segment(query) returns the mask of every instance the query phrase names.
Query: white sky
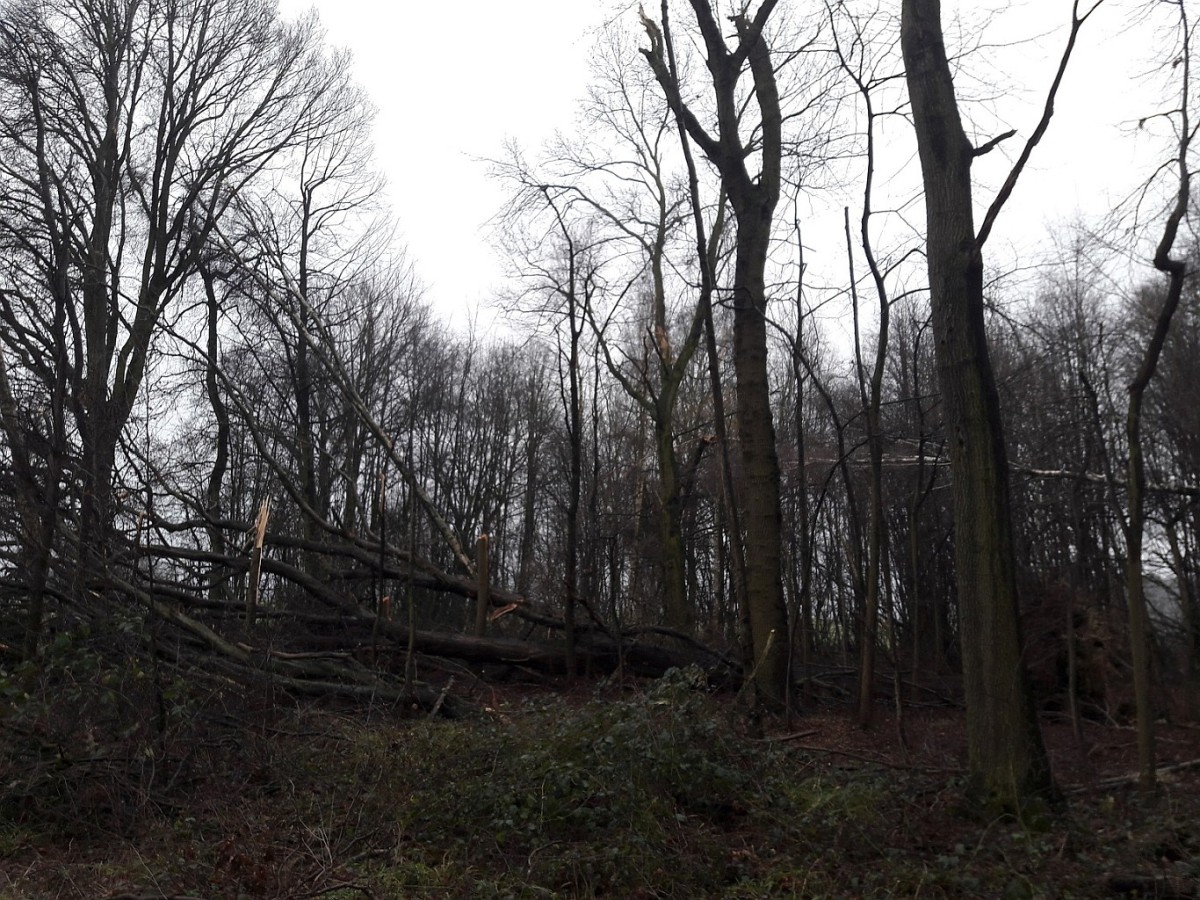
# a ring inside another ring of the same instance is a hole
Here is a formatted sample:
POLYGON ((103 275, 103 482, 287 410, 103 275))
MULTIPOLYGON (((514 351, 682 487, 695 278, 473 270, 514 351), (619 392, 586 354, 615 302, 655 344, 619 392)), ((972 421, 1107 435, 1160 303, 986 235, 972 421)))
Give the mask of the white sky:
MULTIPOLYGON (((505 199, 481 159, 502 156, 505 139, 514 138, 533 154, 556 129, 569 129, 587 82, 587 57, 606 4, 599 0, 463 0, 454 3, 362 0, 280 0, 286 17, 316 8, 331 44, 352 50, 356 77, 379 110, 373 137, 378 165, 388 177, 388 194, 410 254, 438 311, 462 327, 476 306, 486 305, 501 284, 502 268, 490 246, 484 224, 505 199)), ((1148 137, 1132 138, 1121 128, 1154 109, 1130 76, 1147 68, 1147 39, 1128 16, 1131 0, 1112 0, 1084 30, 1050 130, 999 226, 992 247, 1030 247, 1044 242, 1045 228, 1104 213, 1145 175, 1146 161, 1135 160, 1135 148, 1150 149, 1148 137)), ((1019 136, 977 165, 977 179, 996 185, 1035 122, 1062 45, 1062 33, 1041 40, 987 52, 1002 78, 1012 78, 996 105, 1019 136)), ((1068 21, 1070 0, 1016 0, 990 33, 996 42, 1031 39, 1068 21)), ((961 0, 967 10, 1005 5, 961 0)), ((959 2, 944 0, 947 20, 959 2)))
POLYGON ((294 16, 315 7, 332 45, 352 50, 355 76, 379 111, 373 136, 377 163, 388 178, 388 193, 409 252, 436 308, 459 325, 467 323, 469 308, 488 301, 503 272, 489 244, 484 224, 500 207, 504 196, 486 176, 485 158, 500 158, 505 141, 513 137, 533 151, 558 128, 567 128, 586 85, 589 30, 600 22, 600 3, 576 0, 458 0, 454 3, 360 0, 280 0, 284 16, 294 16))

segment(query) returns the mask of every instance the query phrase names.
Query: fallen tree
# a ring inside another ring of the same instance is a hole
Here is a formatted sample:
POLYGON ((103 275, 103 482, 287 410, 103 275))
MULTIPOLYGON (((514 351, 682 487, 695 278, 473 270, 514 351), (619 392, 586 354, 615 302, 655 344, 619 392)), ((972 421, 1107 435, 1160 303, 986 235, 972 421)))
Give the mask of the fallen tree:
MULTIPOLYGON (((138 609, 172 635, 154 640, 152 652, 171 657, 172 662, 214 671, 246 685, 262 681, 296 694, 402 703, 453 715, 465 709, 443 686, 424 684, 406 675, 409 654, 453 660, 478 668, 499 666, 550 676, 567 674, 569 662, 561 618, 516 593, 493 586, 487 591, 491 618, 520 622, 524 635, 483 635, 409 627, 363 594, 364 586, 383 580, 395 587, 472 600, 478 596, 478 581, 451 574, 390 547, 382 554, 361 539, 317 542, 285 534, 265 532, 258 562, 259 577, 273 580, 274 595, 284 601, 250 610, 242 600, 216 598, 206 587, 220 580, 248 592, 253 567, 250 551, 217 553, 184 543, 125 544, 104 574, 86 586, 87 604, 72 603, 68 593, 62 592, 63 608, 77 618, 103 623, 119 607, 138 609), (299 550, 320 553, 327 564, 320 577, 282 558, 299 550)), ((674 668, 701 666, 715 683, 735 683, 741 678, 740 662, 672 629, 649 624, 616 631, 583 604, 594 620, 579 626, 574 657, 579 671, 597 675, 617 674, 655 678, 674 668)), ((159 520, 160 531, 181 534, 193 526, 159 520)), ((241 523, 222 522, 223 528, 238 528, 241 523)), ((69 570, 69 558, 62 558, 58 566, 69 570)))

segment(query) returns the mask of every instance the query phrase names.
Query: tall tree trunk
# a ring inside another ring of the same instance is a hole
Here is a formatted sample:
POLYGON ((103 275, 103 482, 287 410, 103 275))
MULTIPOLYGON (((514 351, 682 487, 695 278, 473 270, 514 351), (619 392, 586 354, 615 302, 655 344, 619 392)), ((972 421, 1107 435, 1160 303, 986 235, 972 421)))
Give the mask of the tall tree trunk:
POLYGON ((1154 715, 1151 698, 1150 631, 1143 579, 1144 508, 1146 484, 1144 452, 1141 439, 1142 407, 1145 393, 1154 376, 1191 267, 1186 259, 1172 256, 1179 231, 1192 201, 1190 190, 1190 150, 1193 132, 1190 115, 1191 75, 1190 41, 1191 35, 1186 4, 1178 3, 1178 12, 1182 46, 1171 68, 1181 67, 1181 93, 1174 126, 1179 137, 1174 160, 1178 181, 1174 199, 1154 256, 1153 265, 1168 278, 1165 295, 1155 317, 1153 330, 1128 389, 1129 398, 1125 421, 1128 450, 1127 485, 1128 519, 1126 530, 1126 584, 1136 711, 1140 785, 1151 788, 1156 780, 1154 715))
POLYGON ((694 610, 689 599, 686 568, 686 558, 682 524, 682 500, 677 456, 674 447, 674 433, 670 412, 664 417, 654 416, 656 450, 660 480, 660 538, 663 543, 663 565, 664 569, 663 606, 664 621, 672 628, 690 634, 695 629, 694 610))
POLYGON ((884 519, 882 467, 883 447, 881 417, 882 380, 887 354, 890 307, 883 278, 875 261, 869 234, 874 160, 873 114, 867 94, 868 130, 867 176, 861 225, 861 240, 878 296, 880 309, 879 328, 874 365, 868 380, 862 354, 858 294, 850 230, 849 209, 844 210, 854 328, 855 362, 861 404, 864 410, 869 463, 868 520, 866 567, 863 589, 862 627, 860 633, 860 672, 857 714, 858 725, 869 728, 873 718, 873 688, 877 655, 879 607, 884 546, 884 519))
MULTIPOLYGON (((205 512, 210 520, 206 525, 211 552, 223 556, 226 544, 223 529, 216 523, 221 517, 221 502, 224 478, 228 465, 230 427, 228 411, 220 392, 218 383, 219 361, 218 326, 219 307, 214 276, 207 264, 201 264, 199 270, 204 286, 206 298, 207 324, 205 363, 205 385, 217 427, 215 439, 215 456, 206 487, 205 512)), ((219 573, 215 573, 209 588, 210 600, 226 600, 219 573)))
POLYGON ((771 702, 780 703, 785 699, 788 670, 787 611, 782 589, 781 566, 782 552, 781 531, 780 472, 770 398, 767 362, 765 264, 769 243, 771 208, 760 207, 755 222, 753 209, 744 209, 738 216, 738 235, 734 282, 734 361, 737 395, 737 425, 743 472, 742 499, 747 568, 747 597, 757 685, 771 702))
POLYGON ((530 395, 529 400, 531 406, 525 448, 525 483, 522 504, 522 521, 516 585, 517 593, 527 597, 531 586, 537 522, 537 498, 539 486, 539 438, 533 431, 534 382, 531 377, 529 384, 530 395))
MULTIPOLYGON (((1145 392, 1155 372, 1175 312, 1178 308, 1188 268, 1186 261, 1170 257, 1178 227, 1189 202, 1189 176, 1185 169, 1182 174, 1178 202, 1159 245, 1154 264, 1169 277, 1167 294, 1157 314, 1154 331, 1139 363, 1137 372, 1128 389, 1129 397, 1125 424, 1128 449, 1127 487, 1128 519, 1126 529, 1126 585, 1137 724, 1137 736, 1140 784, 1147 789, 1155 784, 1155 768, 1154 713, 1151 697, 1150 631, 1144 586, 1143 563, 1146 482, 1144 452, 1141 439, 1142 408, 1145 392)), ((1181 154, 1181 169, 1185 166, 1186 152, 1181 154)))
MULTIPOLYGON (((763 30, 778 0, 764 0, 752 17, 747 7, 732 17, 738 41, 730 51, 710 0, 691 0, 691 6, 706 49, 717 114, 717 134, 711 135, 683 99, 670 32, 668 3, 661 4, 662 27, 642 15, 651 47, 643 51, 681 126, 718 170, 738 226, 732 294, 734 313, 734 362, 737 390, 737 423, 744 477, 740 499, 743 511, 746 589, 745 608, 752 640, 752 658, 749 663, 759 697, 777 707, 787 702, 789 631, 781 574, 782 545, 781 538, 780 475, 767 372, 765 261, 769 252, 773 215, 779 198, 782 151, 782 116, 773 60, 763 30), (747 145, 740 132, 744 105, 737 87, 747 65, 753 81, 752 93, 760 116, 756 147, 762 168, 755 176, 746 169, 747 145)), ((708 271, 706 247, 699 246, 703 266, 708 271)))
MULTIPOLYGON (((300 516, 305 539, 316 544, 319 530, 313 514, 321 515, 324 505, 319 498, 313 415, 314 387, 314 363, 309 354, 309 331, 315 316, 312 305, 310 269, 310 254, 314 228, 312 224, 313 204, 313 189, 307 184, 301 186, 302 199, 299 232, 296 297, 298 301, 295 319, 296 331, 294 353, 293 388, 295 396, 297 421, 296 435, 300 488, 304 502, 313 513, 300 516)), ((321 568, 320 554, 305 552, 303 556, 303 570, 312 575, 319 575, 321 568)))
POLYGON ((799 557, 798 573, 794 572, 797 560, 793 559, 793 577, 798 578, 796 620, 793 624, 792 654, 798 649, 800 669, 804 678, 803 695, 810 694, 809 670, 812 662, 813 638, 812 582, 813 560, 813 548, 808 491, 807 456, 804 415, 805 394, 803 357, 804 325, 804 312, 799 289, 796 297, 797 321, 797 333, 792 337, 791 368, 796 394, 793 410, 797 477, 795 518, 797 534, 791 536, 799 557))
POLYGON ((568 679, 576 676, 576 604, 579 588, 578 568, 579 546, 579 514, 582 480, 582 417, 579 376, 579 343, 581 326, 577 327, 578 314, 574 292, 575 278, 575 261, 572 253, 571 262, 571 295, 568 299, 569 354, 568 363, 569 388, 567 417, 569 448, 569 472, 566 533, 564 632, 568 679))
POLYGON ((939 0, 902 0, 902 46, 925 189, 927 221, 927 255, 937 363, 951 463, 955 525, 955 556, 968 739, 968 760, 973 792, 1004 809, 1021 809, 1032 796, 1052 796, 1053 784, 1022 657, 1016 565, 1009 503, 1008 472, 998 397, 988 350, 984 317, 982 244, 974 227, 971 167, 976 152, 963 131, 942 32, 939 0))

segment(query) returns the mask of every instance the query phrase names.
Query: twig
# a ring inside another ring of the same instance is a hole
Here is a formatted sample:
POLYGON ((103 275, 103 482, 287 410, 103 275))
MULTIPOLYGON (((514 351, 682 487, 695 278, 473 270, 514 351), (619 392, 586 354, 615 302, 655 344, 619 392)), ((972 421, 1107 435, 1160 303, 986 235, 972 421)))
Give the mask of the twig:
MULTIPOLYGON (((1138 782, 1140 778, 1140 772, 1126 775, 1113 777, 1099 781, 1093 784, 1073 789, 1070 793, 1080 793, 1098 788, 1114 787, 1138 782)), ((1158 775, 1181 772, 1200 767, 1200 759, 1194 759, 1167 766, 1161 766, 1156 769, 1158 775)))
POLYGON ((886 760, 870 757, 850 751, 806 745, 798 745, 794 749, 815 753, 825 753, 843 756, 863 762, 897 770, 933 774, 958 773, 964 770, 958 768, 948 768, 920 766, 890 762, 886 760))
POLYGON ((304 894, 298 896, 310 898, 323 896, 331 893, 349 890, 361 892, 363 896, 373 899, 376 895, 366 886, 353 882, 343 882, 334 884, 324 888, 304 894))
POLYGON ((437 698, 430 711, 429 716, 436 716, 439 712, 449 692, 453 685, 455 680, 454 676, 451 676, 437 698))
POLYGON ((768 736, 760 738, 751 738, 750 740, 763 743, 776 742, 783 742, 805 738, 819 734, 818 730, 810 730, 806 731, 774 736, 768 736))
POLYGON ((1176 900, 1192 900, 1200 895, 1200 883, 1188 879, 1168 876, 1136 875, 1114 875, 1108 877, 1106 887, 1108 892, 1126 895, 1135 895, 1140 897, 1169 898, 1176 900))

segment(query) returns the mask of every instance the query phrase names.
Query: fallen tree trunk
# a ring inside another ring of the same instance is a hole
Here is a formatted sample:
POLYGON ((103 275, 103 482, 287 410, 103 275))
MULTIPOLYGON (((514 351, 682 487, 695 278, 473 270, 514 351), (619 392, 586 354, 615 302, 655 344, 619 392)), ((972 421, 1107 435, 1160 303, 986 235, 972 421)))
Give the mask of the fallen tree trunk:
POLYGON ((400 703, 412 702, 429 711, 436 707, 450 717, 457 713, 457 704, 447 702, 444 693, 422 684, 396 685, 360 665, 331 666, 326 659, 314 665, 304 660, 275 655, 270 651, 232 642, 216 633, 213 629, 124 580, 110 574, 112 585, 147 606, 161 619, 179 626, 191 639, 213 653, 208 663, 238 676, 239 681, 263 679, 295 692, 313 695, 340 696, 357 699, 376 699, 400 703), (344 680, 332 681, 328 678, 339 676, 344 680))
MULTIPOLYGON (((442 632, 416 631, 415 646, 420 652, 473 662, 517 665, 548 673, 566 673, 568 662, 565 642, 533 641, 499 637, 480 637, 442 632)), ((711 669, 711 663, 699 654, 682 652, 658 646, 634 642, 619 648, 618 642, 609 636, 593 631, 578 635, 575 653, 577 664, 595 673, 612 674, 623 664, 625 673, 642 677, 659 677, 670 669, 696 665, 711 669)), ((384 632, 401 647, 407 644, 409 633, 404 626, 394 623, 385 623, 384 632)))
MULTIPOLYGON (((145 608, 192 646, 190 663, 222 671, 245 683, 264 678, 291 692, 412 702, 430 710, 447 699, 428 685, 408 684, 376 666, 381 655, 404 656, 410 645, 419 653, 477 664, 512 666, 552 675, 568 672, 566 642, 551 637, 563 629, 563 620, 514 593, 493 587, 489 604, 544 630, 548 639, 536 640, 418 630, 380 616, 359 597, 363 584, 379 578, 413 583, 430 590, 470 598, 478 593, 477 581, 448 574, 423 561, 415 574, 394 557, 381 563, 368 549, 353 542, 332 546, 269 533, 266 542, 295 549, 311 549, 344 561, 342 570, 325 568, 319 577, 268 552, 261 561, 263 575, 293 586, 316 605, 295 610, 289 623, 287 607, 260 610, 272 620, 269 642, 245 621, 243 604, 214 599, 204 587, 214 578, 247 573, 250 559, 237 553, 217 553, 194 546, 147 545, 130 542, 118 552, 104 577, 86 588, 91 596, 119 603, 122 596, 145 608), (301 654, 314 646, 314 637, 325 648, 340 652, 306 659, 301 654), (320 606, 329 611, 326 616, 314 616, 320 606)), ((741 670, 739 663, 678 632, 646 625, 618 636, 597 618, 595 624, 579 627, 575 660, 580 670, 599 675, 621 672, 640 677, 659 677, 671 668, 700 665, 718 685, 738 682, 741 670)))
MULTIPOLYGON (((558 673, 567 671, 566 642, 541 642, 498 637, 482 638, 458 634, 417 630, 414 635, 414 646, 420 652, 478 662, 518 664, 542 671, 558 673)), ((578 663, 594 671, 612 673, 623 663, 627 672, 643 677, 659 677, 670 668, 698 665, 711 670, 719 656, 712 651, 698 652, 673 651, 663 647, 635 642, 622 646, 616 638, 598 629, 579 629, 576 651, 578 663)), ((277 560, 264 560, 264 569, 288 578, 359 622, 376 627, 379 618, 350 598, 342 595, 295 567, 277 560)), ((408 647, 410 630, 400 623, 384 620, 380 631, 399 646, 408 647)), ((561 621, 548 617, 539 617, 551 628, 562 628, 561 621)), ((503 591, 494 591, 493 596, 500 599, 516 596, 503 591)))
MULTIPOLYGON (((160 582, 145 588, 113 574, 109 576, 110 587, 149 607, 162 620, 181 628, 190 638, 216 656, 246 672, 260 672, 288 689, 305 692, 401 699, 400 688, 380 680, 380 672, 366 668, 354 657, 339 661, 329 657, 307 663, 292 653, 312 646, 311 633, 274 634, 275 645, 267 649, 224 636, 186 610, 191 600, 204 612, 240 613, 242 608, 230 603, 225 607, 173 585, 160 582)), ((594 674, 610 674, 620 670, 639 677, 659 677, 671 668, 700 665, 716 680, 737 678, 737 664, 691 641, 680 649, 618 638, 596 627, 579 632, 576 652, 577 664, 594 674)), ((347 651, 372 649, 375 654, 390 651, 403 654, 411 642, 408 626, 381 618, 352 598, 297 567, 270 557, 263 559, 263 571, 292 582, 336 614, 320 624, 340 626, 342 633, 322 642, 347 651)), ((469 662, 518 666, 549 674, 566 674, 568 662, 565 642, 528 640, 417 630, 411 633, 413 647, 419 653, 469 662)), ((427 708, 436 700, 430 688, 413 686, 410 698, 427 708)), ((562 624, 550 618, 550 629, 562 624)), ((301 613, 297 620, 302 622, 309 617, 301 613)))
MULTIPOLYGON (((736 676, 741 667, 735 660, 708 648, 688 636, 664 627, 646 626, 630 630, 626 635, 651 634, 681 643, 679 650, 617 636, 599 626, 579 627, 579 664, 591 671, 607 674, 616 671, 623 661, 625 672, 642 677, 658 677, 670 668, 698 665, 717 676, 736 676)), ((423 653, 485 663, 517 664, 550 673, 566 673, 565 643, 554 641, 533 641, 502 637, 478 638, 461 634, 418 630, 415 634, 415 649, 423 653)), ((293 583, 321 603, 338 611, 348 625, 351 621, 373 629, 380 626, 383 635, 400 647, 407 647, 410 633, 405 625, 390 621, 379 622, 376 614, 332 585, 351 578, 347 572, 331 581, 319 580, 296 566, 267 555, 262 560, 263 572, 293 583)), ((506 608, 525 621, 557 632, 564 627, 562 620, 530 605, 522 595, 492 587, 488 598, 493 607, 506 608)), ((477 593, 477 583, 430 568, 412 578, 414 585, 473 599, 477 593)), ((172 554, 193 561, 216 563, 236 568, 248 568, 248 558, 222 556, 198 549, 179 550, 161 545, 150 549, 164 556, 172 554)), ((382 576, 406 581, 411 576, 399 566, 395 572, 385 569, 382 576)), ((212 600, 197 598, 197 602, 212 608, 212 600)), ((347 555, 357 557, 360 551, 352 549, 347 555)), ((175 591, 177 600, 186 591, 175 591)), ((367 578, 371 573, 365 572, 356 577, 367 578)))

